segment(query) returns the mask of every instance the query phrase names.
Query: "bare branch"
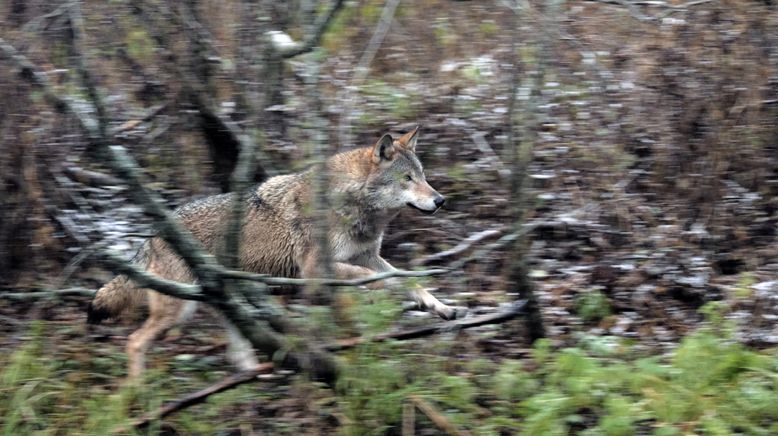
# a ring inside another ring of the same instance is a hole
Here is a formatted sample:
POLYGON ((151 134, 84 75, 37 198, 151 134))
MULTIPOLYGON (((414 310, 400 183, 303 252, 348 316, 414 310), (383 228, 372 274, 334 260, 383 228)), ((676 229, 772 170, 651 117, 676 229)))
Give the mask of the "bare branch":
POLYGON ((93 254, 93 257, 97 262, 103 264, 111 270, 125 275, 135 283, 140 288, 150 288, 174 297, 189 300, 204 301, 206 299, 200 286, 191 284, 182 283, 161 278, 147 272, 141 269, 129 262, 121 256, 111 251, 104 251, 93 254))
POLYGON ((328 11, 317 19, 313 30, 302 43, 295 43, 294 45, 280 49, 278 53, 281 58, 286 59, 294 57, 311 51, 316 47, 332 21, 337 12, 343 7, 344 0, 334 0, 332 5, 328 11))
POLYGON ((468 249, 473 245, 483 240, 500 234, 505 229, 501 226, 497 228, 486 230, 472 234, 463 240, 453 248, 426 256, 412 261, 411 266, 421 266, 439 261, 444 260, 462 253, 468 249))
POLYGON ((0 292, 0 298, 15 300, 41 299, 67 296, 85 296, 90 297, 94 295, 95 291, 91 289, 76 287, 73 288, 22 292, 0 292))
POLYGON ((171 245, 197 277, 200 286, 182 284, 155 278, 115 255, 105 255, 102 260, 141 285, 151 287, 163 293, 179 298, 206 301, 224 314, 252 344, 257 349, 279 361, 282 366, 309 371, 316 378, 329 382, 336 380, 338 369, 334 359, 306 344, 301 346, 305 351, 299 352, 289 351, 285 354, 277 352, 291 349, 282 336, 272 332, 267 323, 254 319, 249 311, 223 291, 222 277, 214 276, 213 271, 218 271, 221 267, 193 236, 175 218, 172 212, 165 207, 160 196, 145 188, 142 182, 141 172, 132 158, 122 146, 110 146, 104 132, 86 120, 83 113, 56 94, 44 75, 22 55, 0 37, 0 51, 15 63, 27 81, 43 89, 44 93, 61 111, 76 116, 89 141, 98 151, 107 153, 110 165, 130 187, 129 193, 155 221, 160 236, 171 245))
POLYGON ((415 407, 411 402, 407 402, 403 404, 402 423, 402 436, 414 436, 415 432, 415 407))
POLYGON ((525 313, 526 302, 522 300, 515 302, 507 309, 498 312, 477 317, 463 319, 444 322, 391 333, 386 333, 367 338, 363 337, 353 338, 338 341, 337 343, 324 347, 328 351, 339 351, 351 348, 366 343, 383 342, 389 340, 406 340, 429 336, 436 334, 472 328, 490 324, 499 324, 517 318, 525 313))
POLYGON ((383 272, 367 277, 351 279, 311 278, 307 279, 276 277, 236 270, 229 270, 218 268, 213 271, 225 278, 261 282, 270 285, 282 286, 309 285, 340 286, 358 286, 396 277, 422 277, 446 274, 452 270, 446 268, 433 269, 417 271, 410 271, 400 270, 383 272))
POLYGON ((339 98, 343 105, 340 113, 339 136, 341 146, 347 146, 352 143, 350 131, 352 119, 352 109, 354 105, 354 97, 353 92, 366 77, 369 70, 369 66, 383 41, 389 29, 394 17, 396 9, 400 0, 388 0, 385 4, 380 18, 379 23, 359 61, 354 69, 354 73, 348 86, 344 87, 342 94, 339 98))
POLYGON ((485 156, 481 161, 486 161, 490 166, 494 166, 501 180, 506 181, 510 180, 511 173, 511 169, 507 168, 497 154, 485 139, 486 132, 479 132, 472 133, 471 137, 479 152, 485 156))
POLYGON ((97 122, 81 111, 76 109, 68 100, 62 97, 55 92, 46 75, 40 71, 24 56, 2 38, 0 38, 0 51, 4 57, 8 58, 15 64, 19 71, 20 76, 28 82, 42 90, 44 98, 61 113, 73 116, 78 122, 79 126, 87 136, 88 140, 92 143, 99 140, 99 133, 97 122))
POLYGON ((37 17, 31 20, 21 27, 22 32, 32 32, 34 33, 42 29, 48 28, 50 24, 46 22, 54 21, 66 13, 71 6, 70 2, 61 5, 51 12, 37 17))
POLYGON ((130 156, 123 147, 115 145, 107 147, 110 159, 109 164, 130 187, 129 193, 138 204, 144 207, 147 214, 154 218, 155 224, 159 231, 159 235, 174 247, 184 260, 202 280, 201 273, 197 273, 204 267, 217 265, 214 258, 203 249, 201 244, 177 221, 172 212, 167 209, 158 195, 147 189, 141 181, 141 173, 130 156))
POLYGON ((84 30, 83 17, 81 12, 80 1, 74 1, 69 8, 70 23, 73 36, 73 48, 76 54, 77 69, 90 100, 94 107, 97 115, 98 128, 103 136, 105 136, 108 122, 105 108, 99 95, 97 90, 97 86, 88 66, 84 30))
POLYGON ((244 213, 244 205, 252 179, 252 174, 255 169, 256 155, 257 145, 255 141, 246 139, 240 145, 240 150, 238 160, 231 176, 230 185, 230 189, 233 193, 230 216, 227 230, 225 238, 225 251, 223 254, 224 261, 227 267, 232 268, 238 268, 240 263, 239 259, 241 227, 244 213))

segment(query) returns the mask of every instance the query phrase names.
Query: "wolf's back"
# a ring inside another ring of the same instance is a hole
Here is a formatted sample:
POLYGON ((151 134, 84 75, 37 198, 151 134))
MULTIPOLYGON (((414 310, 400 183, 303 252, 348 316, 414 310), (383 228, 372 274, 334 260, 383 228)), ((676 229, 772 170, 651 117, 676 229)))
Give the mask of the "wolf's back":
MULTIPOLYGON (((129 310, 142 304, 146 297, 146 293, 135 286, 133 282, 123 275, 119 275, 99 289, 88 306, 87 313, 87 323, 92 324, 98 324, 103 320, 116 317, 126 310, 129 310)), ((145 267, 146 258, 144 246, 136 257, 136 261, 145 267)))

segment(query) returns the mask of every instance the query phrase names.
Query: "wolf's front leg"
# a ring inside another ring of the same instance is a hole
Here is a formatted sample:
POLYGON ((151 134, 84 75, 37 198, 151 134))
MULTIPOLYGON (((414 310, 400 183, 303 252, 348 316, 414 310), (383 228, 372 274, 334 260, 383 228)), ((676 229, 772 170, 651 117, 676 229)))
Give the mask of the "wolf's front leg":
MULTIPOLYGON (((418 286, 416 288, 409 291, 409 296, 422 310, 426 310, 434 313, 446 320, 461 318, 465 316, 467 312, 467 308, 449 306, 441 302, 435 297, 427 291, 418 286)), ((378 272, 393 271, 397 271, 390 263, 378 255, 373 255, 364 260, 365 266, 378 272)), ((399 287, 394 281, 390 286, 395 287, 399 287)))
MULTIPOLYGON (((343 262, 334 262, 331 267, 336 278, 347 280, 368 277, 376 274, 376 271, 366 267, 343 262)), ((301 278, 313 278, 320 277, 321 275, 318 264, 318 260, 315 256, 311 255, 302 261, 301 272, 301 278)), ((375 284, 375 288, 379 288, 381 287, 375 284)))

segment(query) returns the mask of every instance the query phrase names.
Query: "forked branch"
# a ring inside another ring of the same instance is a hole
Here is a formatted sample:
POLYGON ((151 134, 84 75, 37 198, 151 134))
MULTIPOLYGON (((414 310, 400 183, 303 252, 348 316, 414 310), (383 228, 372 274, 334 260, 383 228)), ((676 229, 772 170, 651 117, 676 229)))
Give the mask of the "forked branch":
POLYGON ((284 59, 291 58, 311 51, 316 47, 332 21, 337 12, 343 7, 344 0, 335 0, 329 10, 319 17, 316 22, 313 30, 305 39, 302 43, 296 43, 287 47, 279 48, 279 56, 284 59))

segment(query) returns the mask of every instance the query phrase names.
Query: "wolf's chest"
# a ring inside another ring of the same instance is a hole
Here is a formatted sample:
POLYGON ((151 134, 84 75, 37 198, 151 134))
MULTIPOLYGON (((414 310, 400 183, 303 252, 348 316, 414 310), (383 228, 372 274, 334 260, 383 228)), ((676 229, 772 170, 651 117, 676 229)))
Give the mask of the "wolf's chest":
POLYGON ((373 239, 367 240, 356 238, 351 235, 344 233, 331 234, 330 241, 332 252, 332 257, 335 262, 346 262, 367 253, 376 252, 380 246, 381 242, 381 235, 373 239))

